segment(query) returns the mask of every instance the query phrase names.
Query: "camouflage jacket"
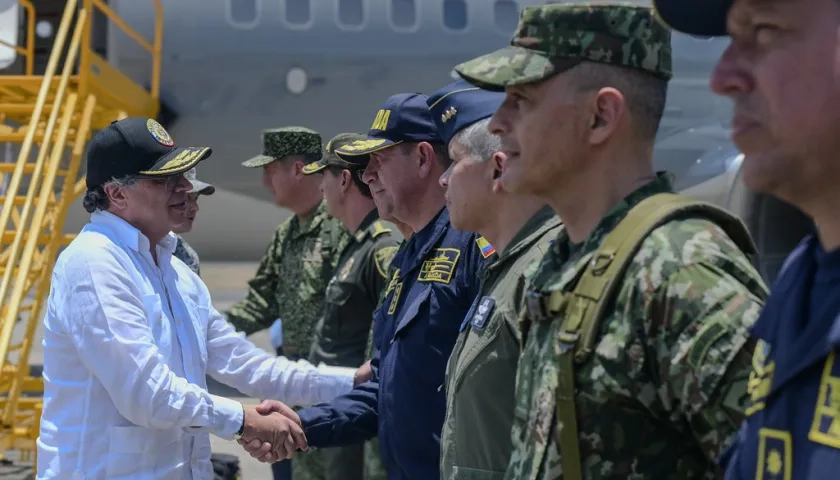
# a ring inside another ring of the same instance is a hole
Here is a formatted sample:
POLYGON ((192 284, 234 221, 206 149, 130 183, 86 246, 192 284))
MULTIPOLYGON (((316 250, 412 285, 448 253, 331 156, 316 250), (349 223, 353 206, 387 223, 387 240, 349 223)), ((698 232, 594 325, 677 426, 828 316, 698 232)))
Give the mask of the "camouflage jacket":
MULTIPOLYGON (((747 332, 756 319, 767 292, 762 280, 747 258, 715 223, 699 218, 678 218, 655 229, 643 242, 627 270, 609 314, 602 320, 592 355, 585 364, 575 364, 575 385, 581 469, 584 479, 683 480, 720 478, 714 461, 735 436, 749 398, 747 387, 754 345, 747 332)), ((528 312, 529 327, 518 370, 517 398, 512 433, 514 449, 505 479, 563 479, 556 416, 559 354, 556 345, 562 318, 555 315, 541 319, 528 312)), ((572 245, 563 231, 540 263, 529 270, 529 296, 540 296, 552 291, 570 291, 577 282, 574 273, 583 262, 588 262, 603 239, 635 204, 652 195, 673 190, 667 178, 662 175, 615 205, 582 245, 572 245)))
POLYGON ((177 235, 177 243, 173 256, 179 259, 198 275, 200 276, 200 261, 197 252, 179 235, 177 235))
POLYGON ((441 478, 451 480, 498 478, 504 473, 511 451, 510 434, 515 396, 515 378, 520 350, 520 341, 518 319, 522 308, 526 284, 524 274, 527 267, 546 253, 549 243, 558 233, 561 223, 550 207, 544 207, 528 220, 500 254, 486 253, 487 262, 479 274, 481 287, 471 309, 462 323, 460 332, 447 366, 446 379, 446 415, 441 435, 441 478))
POLYGON ((316 365, 322 362, 328 365, 356 367, 365 362, 366 343, 371 332, 373 314, 389 277, 390 262, 397 250, 400 239, 399 233, 395 233, 379 220, 377 210, 373 209, 363 221, 349 245, 342 254, 338 267, 326 288, 325 305, 323 315, 317 325, 309 361, 316 365))
POLYGON ((341 254, 351 240, 349 233, 338 220, 327 215, 326 204, 323 200, 306 223, 301 223, 295 214, 282 223, 275 233, 254 277, 248 282, 249 288, 246 297, 232 306, 226 316, 236 329, 247 335, 268 328, 277 318, 281 318, 283 326, 283 343, 284 355, 293 359, 307 357, 314 339, 314 328, 323 311, 326 286, 333 275, 341 254))

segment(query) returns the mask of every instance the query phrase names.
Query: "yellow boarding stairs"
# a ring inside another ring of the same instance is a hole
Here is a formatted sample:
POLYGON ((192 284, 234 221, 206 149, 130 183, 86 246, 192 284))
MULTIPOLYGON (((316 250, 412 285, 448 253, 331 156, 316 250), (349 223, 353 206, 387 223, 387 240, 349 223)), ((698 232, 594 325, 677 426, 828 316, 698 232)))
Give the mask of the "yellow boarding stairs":
POLYGON ((0 42, 25 58, 25 75, 0 75, 0 141, 19 145, 17 163, 0 163, 0 175, 6 187, 1 197, 0 278, 0 457, 10 450, 18 450, 22 462, 33 461, 42 407, 43 380, 30 375, 29 355, 35 338, 43 306, 48 294, 51 273, 59 247, 67 244, 74 236, 62 234, 67 210, 85 189, 80 167, 86 144, 94 132, 105 127, 114 120, 128 116, 156 116, 159 109, 159 83, 163 24, 161 0, 152 0, 156 9, 156 21, 153 40, 149 42, 134 31, 101 0, 67 0, 44 73, 33 73, 35 17, 36 12, 31 0, 19 0, 18 7, 27 14, 23 46, 0 42), (150 53, 152 65, 151 89, 147 90, 112 66, 91 48, 92 18, 97 10, 150 53))

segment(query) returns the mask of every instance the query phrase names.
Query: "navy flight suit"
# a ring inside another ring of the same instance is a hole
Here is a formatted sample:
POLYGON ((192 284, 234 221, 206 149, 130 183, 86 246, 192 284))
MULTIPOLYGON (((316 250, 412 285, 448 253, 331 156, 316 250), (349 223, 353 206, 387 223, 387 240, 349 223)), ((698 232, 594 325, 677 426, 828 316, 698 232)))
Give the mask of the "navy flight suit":
POLYGON ((381 452, 389 480, 415 479, 430 480, 439 478, 440 436, 445 413, 445 369, 462 321, 479 289, 478 272, 484 261, 475 234, 454 230, 450 224, 448 211, 444 208, 430 224, 412 236, 392 260, 392 268, 398 268, 387 287, 383 301, 374 313, 374 342, 377 348, 371 363, 373 379, 331 402, 298 410, 310 447, 330 447, 358 443, 379 435, 381 452))
POLYGON ((840 354, 840 250, 825 253, 814 236, 809 236, 790 255, 752 332, 759 340, 755 351, 748 389, 751 396, 751 405, 747 410, 747 417, 734 443, 720 459, 728 480, 840 480, 840 354))

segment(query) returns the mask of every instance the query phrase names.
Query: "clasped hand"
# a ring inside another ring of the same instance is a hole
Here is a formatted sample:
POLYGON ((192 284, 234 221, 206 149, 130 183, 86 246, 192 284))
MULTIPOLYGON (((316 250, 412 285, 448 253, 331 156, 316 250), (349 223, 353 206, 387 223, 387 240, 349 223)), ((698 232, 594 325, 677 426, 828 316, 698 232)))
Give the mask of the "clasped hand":
POLYGON ((262 462, 273 463, 285 459, 289 459, 298 448, 304 451, 308 450, 308 444, 302 429, 300 419, 292 409, 279 401, 267 400, 257 407, 246 407, 245 412, 245 425, 243 434, 238 441, 251 456, 262 462))

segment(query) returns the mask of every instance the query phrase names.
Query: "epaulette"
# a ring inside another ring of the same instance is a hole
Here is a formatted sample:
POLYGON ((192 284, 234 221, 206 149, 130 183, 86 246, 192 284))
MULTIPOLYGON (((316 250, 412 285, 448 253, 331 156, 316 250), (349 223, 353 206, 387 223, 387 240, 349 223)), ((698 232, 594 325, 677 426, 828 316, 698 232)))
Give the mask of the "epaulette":
POLYGON ((355 235, 355 239, 359 242, 363 241, 365 239, 366 235, 370 234, 373 239, 381 235, 392 232, 392 230, 384 225, 380 220, 375 220, 367 229, 358 231, 355 235))

